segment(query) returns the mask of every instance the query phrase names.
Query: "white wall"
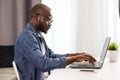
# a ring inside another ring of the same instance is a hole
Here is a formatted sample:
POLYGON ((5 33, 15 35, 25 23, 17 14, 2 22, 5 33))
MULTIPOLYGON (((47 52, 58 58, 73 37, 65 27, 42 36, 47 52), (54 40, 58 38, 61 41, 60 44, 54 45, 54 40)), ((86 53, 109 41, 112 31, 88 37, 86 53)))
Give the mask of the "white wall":
POLYGON ((75 24, 76 26, 75 21, 75 12, 73 8, 76 7, 73 5, 75 5, 74 1, 64 0, 50 0, 52 1, 46 0, 41 1, 52 8, 53 18, 54 22, 53 22, 50 30, 49 31, 47 35, 45 35, 47 42, 51 49, 52 49, 57 53, 61 53, 61 54, 69 52, 75 52, 75 37, 76 39, 75 35, 75 31, 76 29, 75 24))
MULTIPOLYGON (((116 41, 120 46, 120 23, 119 10, 118 12, 119 8, 118 1, 120 0, 108 0, 109 2, 107 6, 108 8, 108 16, 107 14, 108 18, 108 22, 109 32, 108 32, 112 39, 111 41, 116 41)), ((119 49, 120 49, 120 48, 119 47, 119 49)))
POLYGON ((99 56, 104 43, 105 38, 108 34, 108 8, 108 1, 104 0, 62 0, 58 1, 52 0, 51 1, 47 0, 43 0, 42 2, 51 7, 53 11, 54 22, 52 27, 51 28, 51 29, 46 36, 47 42, 52 49, 56 52, 60 53, 71 52, 87 52, 94 55, 95 56, 99 56))
POLYGON ((100 55, 101 49, 102 49, 105 38, 107 35, 107 15, 106 17, 107 13, 106 14, 107 10, 107 7, 106 9, 107 4, 106 4, 105 0, 76 0, 76 10, 77 8, 76 13, 77 11, 76 16, 77 14, 76 18, 77 24, 76 41, 76 51, 84 51, 89 53, 93 53, 91 54, 98 56, 99 53, 100 55))

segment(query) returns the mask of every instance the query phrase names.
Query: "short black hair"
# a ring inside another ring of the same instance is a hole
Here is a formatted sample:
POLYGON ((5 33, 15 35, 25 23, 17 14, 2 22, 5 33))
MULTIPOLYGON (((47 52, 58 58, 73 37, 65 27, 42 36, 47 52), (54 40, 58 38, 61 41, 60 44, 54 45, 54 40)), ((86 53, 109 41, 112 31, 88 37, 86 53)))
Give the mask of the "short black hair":
POLYGON ((33 16, 33 14, 40 14, 38 12, 42 11, 43 12, 46 14, 50 14, 51 9, 46 5, 41 3, 37 4, 36 5, 32 7, 31 12, 30 10, 29 20, 31 20, 33 16))

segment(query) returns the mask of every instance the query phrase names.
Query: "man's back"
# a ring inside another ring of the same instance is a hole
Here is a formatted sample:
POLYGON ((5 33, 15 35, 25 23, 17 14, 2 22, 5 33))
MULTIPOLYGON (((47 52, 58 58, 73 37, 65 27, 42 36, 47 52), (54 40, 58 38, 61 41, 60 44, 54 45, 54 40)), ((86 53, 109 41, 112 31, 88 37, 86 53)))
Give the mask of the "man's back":
POLYGON ((15 54, 15 61, 18 67, 18 70, 20 75, 20 79, 23 80, 42 80, 42 73, 48 71, 49 71, 56 68, 64 68, 66 65, 66 60, 65 56, 67 55, 59 55, 59 56, 53 53, 53 51, 51 51, 46 45, 46 53, 44 56, 43 54, 40 47, 40 41, 37 34, 34 29, 30 23, 28 23, 24 30, 21 32, 16 41, 15 46, 15 50, 14 48, 15 54), (52 59, 52 57, 53 57, 55 58, 52 59), (50 56, 51 58, 49 58, 50 56))
POLYGON ((18 69, 20 77, 21 80, 42 80, 42 75, 41 77, 42 74, 40 70, 38 69, 40 68, 35 67, 35 65, 31 62, 30 57, 32 57, 31 52, 28 51, 32 49, 29 45, 33 45, 31 44, 30 43, 28 39, 35 38, 35 35, 32 35, 36 33, 29 31, 32 30, 32 26, 31 29, 27 27, 29 27, 28 25, 21 33, 16 41, 15 48, 15 60, 17 64, 18 69), (31 37, 32 36, 34 37, 31 37), (37 75, 38 74, 40 75, 37 75))

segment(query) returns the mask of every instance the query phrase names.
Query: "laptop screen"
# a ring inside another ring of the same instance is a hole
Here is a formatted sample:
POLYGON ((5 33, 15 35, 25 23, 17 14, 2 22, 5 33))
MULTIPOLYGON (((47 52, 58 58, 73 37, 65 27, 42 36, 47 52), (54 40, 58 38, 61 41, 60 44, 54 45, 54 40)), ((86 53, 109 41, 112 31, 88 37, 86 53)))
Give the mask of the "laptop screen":
POLYGON ((107 51, 108 46, 110 42, 111 37, 110 39, 110 37, 106 37, 104 45, 102 51, 100 58, 100 62, 101 66, 103 65, 104 61, 107 51))

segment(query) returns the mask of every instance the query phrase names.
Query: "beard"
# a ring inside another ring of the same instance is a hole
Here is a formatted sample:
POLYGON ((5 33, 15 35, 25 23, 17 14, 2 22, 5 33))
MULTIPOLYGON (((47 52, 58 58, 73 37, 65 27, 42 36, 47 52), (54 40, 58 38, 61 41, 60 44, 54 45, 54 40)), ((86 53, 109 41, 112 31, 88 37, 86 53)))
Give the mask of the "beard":
POLYGON ((44 33, 45 34, 46 34, 49 28, 48 29, 47 25, 44 25, 43 22, 39 21, 37 25, 36 26, 38 30, 39 31, 44 33))

